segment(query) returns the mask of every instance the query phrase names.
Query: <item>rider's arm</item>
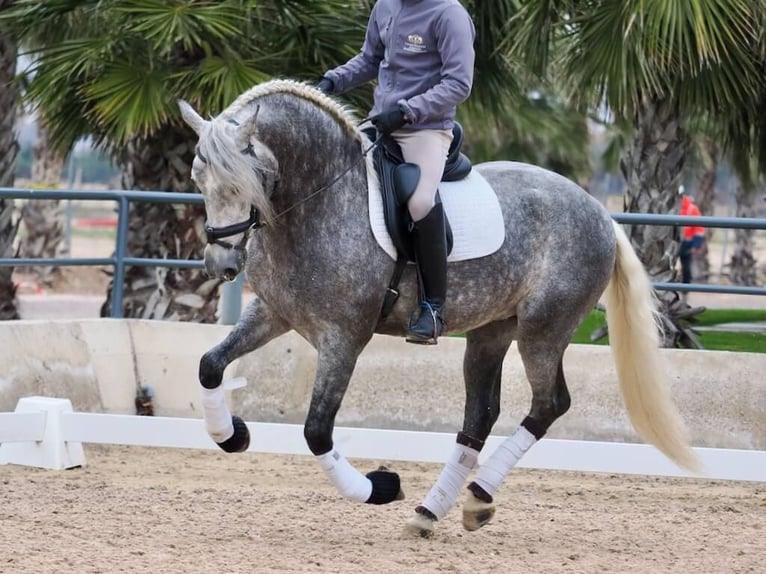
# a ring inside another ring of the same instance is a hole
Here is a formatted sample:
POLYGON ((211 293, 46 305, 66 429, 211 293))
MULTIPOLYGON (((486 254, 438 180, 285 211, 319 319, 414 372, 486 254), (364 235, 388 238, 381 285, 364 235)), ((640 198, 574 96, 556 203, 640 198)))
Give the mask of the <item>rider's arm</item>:
POLYGON ((340 94, 377 77, 379 65, 383 58, 385 49, 380 37, 378 25, 376 18, 377 14, 377 3, 371 11, 364 42, 360 53, 344 64, 327 72, 324 76, 333 82, 333 93, 340 94))

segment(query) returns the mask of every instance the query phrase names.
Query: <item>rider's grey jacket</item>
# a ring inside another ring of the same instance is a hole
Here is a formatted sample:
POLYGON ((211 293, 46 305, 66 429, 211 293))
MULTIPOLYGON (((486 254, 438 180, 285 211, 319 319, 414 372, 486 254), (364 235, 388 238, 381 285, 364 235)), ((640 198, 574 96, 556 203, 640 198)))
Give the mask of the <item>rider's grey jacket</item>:
POLYGON ((470 95, 473 80, 475 28, 469 15, 457 0, 378 0, 371 11, 362 51, 345 64, 326 73, 326 77, 333 81, 334 93, 343 93, 377 76, 374 105, 371 115, 401 105, 413 120, 412 125, 406 127, 437 129, 451 128, 457 105, 470 95))

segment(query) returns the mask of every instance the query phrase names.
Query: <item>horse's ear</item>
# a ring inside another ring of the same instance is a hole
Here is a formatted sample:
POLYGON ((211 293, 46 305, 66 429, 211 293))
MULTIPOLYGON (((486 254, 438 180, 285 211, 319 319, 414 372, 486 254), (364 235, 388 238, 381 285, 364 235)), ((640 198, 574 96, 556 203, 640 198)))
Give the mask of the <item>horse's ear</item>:
POLYGON ((260 108, 259 104, 252 115, 243 123, 238 127, 237 134, 238 141, 242 146, 244 148, 248 146, 251 142, 251 138, 256 134, 256 124, 260 108))
POLYGON ((179 99, 177 102, 183 118, 186 123, 194 130, 197 135, 200 135, 201 129, 205 122, 205 120, 194 110, 190 104, 183 100, 179 99))

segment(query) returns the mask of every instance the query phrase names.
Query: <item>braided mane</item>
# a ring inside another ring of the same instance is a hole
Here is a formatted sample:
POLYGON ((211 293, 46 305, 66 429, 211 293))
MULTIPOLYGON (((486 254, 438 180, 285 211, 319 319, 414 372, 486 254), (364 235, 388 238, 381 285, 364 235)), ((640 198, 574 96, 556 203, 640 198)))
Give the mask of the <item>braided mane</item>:
POLYGON ((275 79, 255 86, 243 93, 221 114, 234 116, 243 108, 259 98, 270 95, 284 93, 292 94, 306 100, 311 101, 329 114, 349 133, 361 142, 363 141, 363 135, 358 128, 358 119, 349 108, 345 107, 332 97, 325 94, 316 88, 306 83, 289 79, 275 79))

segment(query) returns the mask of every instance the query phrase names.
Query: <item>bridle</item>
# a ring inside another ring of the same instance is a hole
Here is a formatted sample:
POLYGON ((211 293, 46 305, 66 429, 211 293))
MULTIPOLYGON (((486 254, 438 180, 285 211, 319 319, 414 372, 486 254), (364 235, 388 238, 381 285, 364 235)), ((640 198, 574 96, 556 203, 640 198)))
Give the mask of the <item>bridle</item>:
MULTIPOLYGON (((205 230, 208 244, 214 244, 229 249, 244 251, 248 240, 255 231, 267 225, 261 220, 259 211, 253 206, 251 206, 249 217, 240 222, 220 227, 216 227, 205 224, 205 230), (231 243, 223 239, 243 233, 242 239, 237 243, 231 243)), ((348 173, 360 162, 364 160, 368 153, 378 145, 385 135, 379 134, 376 139, 367 149, 363 151, 359 159, 353 162, 329 182, 312 192, 296 203, 275 215, 275 220, 324 191, 328 189, 348 173)), ((256 157, 252 144, 248 144, 247 148, 243 149, 242 153, 256 157)), ((196 154, 206 164, 207 159, 197 150, 196 154)), ((361 125, 368 120, 365 120, 358 125, 361 125)))
MULTIPOLYGON (((251 207, 248 219, 237 223, 219 227, 214 227, 205 222, 205 231, 208 244, 215 244, 228 249, 232 249, 244 251, 247 241, 255 230, 263 225, 258 211, 253 205, 251 207), (225 241, 223 239, 243 233, 242 239, 236 244, 225 241)), ((251 143, 241 153, 255 157, 255 153, 251 143)), ((208 163, 207 158, 197 149, 195 153, 203 163, 208 163)))
POLYGON ((254 231, 262 226, 259 213, 255 207, 251 206, 250 214, 248 219, 240 222, 225 226, 219 227, 215 227, 205 224, 205 230, 208 244, 215 244, 228 249, 244 250, 247 241, 252 235, 254 231), (234 244, 222 239, 233 236, 238 234, 244 234, 240 242, 234 244))

